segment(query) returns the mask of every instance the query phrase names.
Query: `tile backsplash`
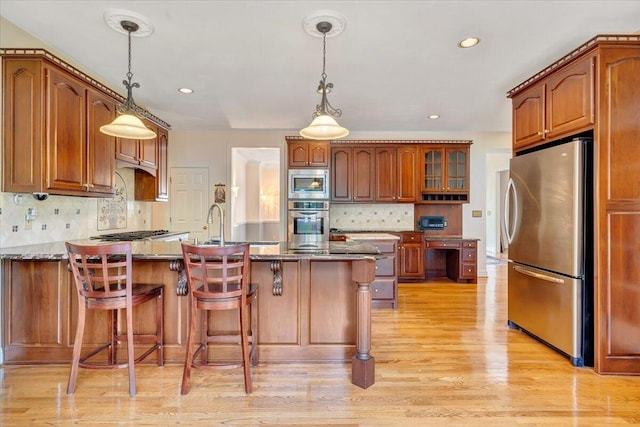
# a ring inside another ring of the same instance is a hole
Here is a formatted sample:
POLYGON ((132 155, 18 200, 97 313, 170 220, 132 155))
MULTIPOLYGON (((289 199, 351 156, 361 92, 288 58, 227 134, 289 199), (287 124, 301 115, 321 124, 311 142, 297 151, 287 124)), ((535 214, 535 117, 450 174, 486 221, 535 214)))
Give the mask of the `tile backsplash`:
POLYGON ((133 200, 134 188, 134 169, 122 168, 117 170, 126 188, 126 228, 122 228, 122 223, 118 223, 118 229, 112 231, 102 226, 98 227, 98 206, 104 204, 105 199, 90 197, 62 196, 49 195, 46 200, 41 201, 37 200, 30 194, 22 194, 21 204, 16 204, 13 193, 0 193, 0 247, 10 247, 24 245, 85 238, 99 234, 149 229, 151 222, 151 204, 147 202, 137 202, 133 200), (35 217, 31 222, 31 229, 26 229, 27 222, 26 218, 30 208, 36 210, 35 217))
POLYGON ((330 227, 348 231, 356 231, 361 230, 374 231, 389 231, 410 230, 414 229, 414 204, 357 204, 331 204, 330 209, 330 227))

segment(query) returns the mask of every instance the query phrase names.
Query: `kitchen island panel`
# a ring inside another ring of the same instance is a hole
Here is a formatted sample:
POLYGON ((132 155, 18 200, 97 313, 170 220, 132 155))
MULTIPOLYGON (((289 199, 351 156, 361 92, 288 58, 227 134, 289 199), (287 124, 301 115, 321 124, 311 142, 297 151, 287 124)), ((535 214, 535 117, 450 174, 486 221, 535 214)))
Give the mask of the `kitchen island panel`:
POLYGON ((64 282, 67 276, 61 273, 59 261, 37 263, 31 262, 11 262, 5 261, 3 267, 3 296, 4 354, 6 360, 18 359, 52 361, 48 354, 50 348, 64 349, 68 344, 65 333, 67 317, 62 314, 66 311, 68 288, 64 282))
MULTIPOLYGON (((309 344, 314 345, 341 344, 355 345, 356 337, 357 285, 351 281, 352 274, 351 267, 351 262, 312 262, 310 266, 309 295, 309 344)), ((307 287, 303 280, 303 288, 307 287)))
POLYGON ((272 282, 274 274, 271 269, 271 261, 251 261, 251 282, 259 284, 258 295, 258 341, 260 345, 298 345, 300 341, 300 331, 298 325, 300 314, 300 292, 298 284, 299 280, 299 262, 281 262, 281 268, 283 288, 281 295, 274 295, 272 282))

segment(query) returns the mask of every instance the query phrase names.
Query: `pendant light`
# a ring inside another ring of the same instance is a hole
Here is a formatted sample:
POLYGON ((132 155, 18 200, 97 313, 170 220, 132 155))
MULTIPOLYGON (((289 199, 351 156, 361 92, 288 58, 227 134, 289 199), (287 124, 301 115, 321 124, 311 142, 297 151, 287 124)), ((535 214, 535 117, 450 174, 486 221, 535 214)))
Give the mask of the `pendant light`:
POLYGON ((105 134, 120 138, 135 139, 152 139, 157 137, 156 133, 146 127, 140 118, 144 116, 145 111, 136 105, 133 99, 132 90, 134 87, 139 88, 139 83, 132 83, 131 60, 131 33, 137 31, 139 27, 137 23, 126 20, 120 22, 122 27, 128 34, 128 65, 127 80, 122 81, 127 90, 127 98, 125 103, 117 105, 117 111, 121 114, 116 117, 112 123, 100 127, 100 131, 105 134))
POLYGON ((330 22, 323 21, 317 23, 316 28, 322 34, 323 40, 323 65, 321 77, 317 91, 321 94, 321 100, 320 104, 316 105, 316 111, 312 114, 313 119, 310 125, 300 131, 300 135, 305 138, 319 140, 328 140, 344 138, 349 134, 348 130, 338 124, 334 117, 341 117, 342 113, 342 109, 334 109, 330 104, 327 98, 327 95, 333 87, 333 83, 326 83, 327 76, 325 71, 326 61, 326 36, 333 26, 330 22))

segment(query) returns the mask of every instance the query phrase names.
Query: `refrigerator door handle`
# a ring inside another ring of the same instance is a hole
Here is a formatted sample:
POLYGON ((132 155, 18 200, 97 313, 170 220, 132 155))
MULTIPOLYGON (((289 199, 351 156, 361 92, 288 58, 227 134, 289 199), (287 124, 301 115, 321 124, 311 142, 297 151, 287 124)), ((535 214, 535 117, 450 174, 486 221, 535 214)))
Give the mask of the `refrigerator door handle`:
POLYGON ((518 265, 514 265, 513 269, 518 272, 527 275, 543 280, 559 284, 564 284, 565 280, 540 273, 532 271, 518 265))
POLYGON ((510 206, 509 202, 510 198, 510 193, 513 193, 514 207, 513 205, 514 213, 513 217, 515 225, 517 222, 518 214, 517 195, 517 191, 513 179, 509 178, 505 194, 504 211, 504 220, 506 231, 508 243, 512 243, 513 238, 515 234, 515 226, 512 227, 509 221, 510 215, 509 216, 510 206))

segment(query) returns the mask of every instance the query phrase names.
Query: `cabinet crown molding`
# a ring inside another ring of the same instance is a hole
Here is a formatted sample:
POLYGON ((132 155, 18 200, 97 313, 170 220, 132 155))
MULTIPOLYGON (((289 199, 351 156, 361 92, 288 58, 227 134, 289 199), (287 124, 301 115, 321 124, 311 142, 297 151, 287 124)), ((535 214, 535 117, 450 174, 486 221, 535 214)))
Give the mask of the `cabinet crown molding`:
POLYGON ((416 145, 433 144, 445 145, 450 144, 473 144, 472 140, 440 140, 436 139, 418 140, 390 139, 381 140, 357 139, 347 140, 349 139, 342 139, 340 140, 332 140, 330 145, 345 145, 362 144, 385 145, 412 144, 416 145))
POLYGON ((608 43, 621 44, 632 44, 640 41, 640 35, 631 34, 633 35, 597 35, 550 65, 507 92, 507 97, 511 98, 516 94, 546 76, 562 67, 568 63, 590 51, 600 44, 608 43))
MULTIPOLYGON (((36 57, 44 58, 78 78, 98 89, 120 103, 124 103, 126 98, 92 77, 60 58, 41 48, 0 48, 0 56, 13 56, 36 57)), ((143 108, 143 113, 144 117, 167 130, 171 130, 171 125, 143 108)))

